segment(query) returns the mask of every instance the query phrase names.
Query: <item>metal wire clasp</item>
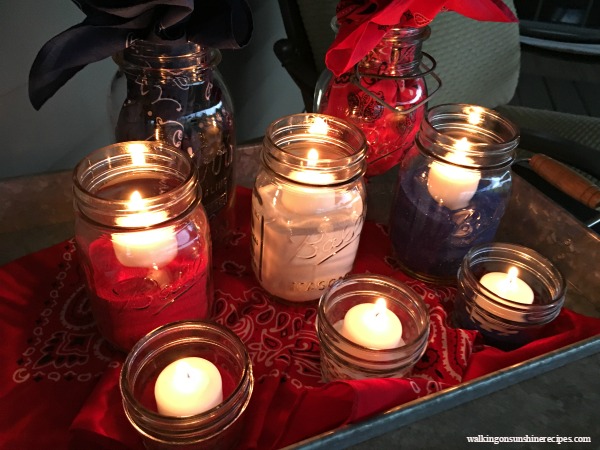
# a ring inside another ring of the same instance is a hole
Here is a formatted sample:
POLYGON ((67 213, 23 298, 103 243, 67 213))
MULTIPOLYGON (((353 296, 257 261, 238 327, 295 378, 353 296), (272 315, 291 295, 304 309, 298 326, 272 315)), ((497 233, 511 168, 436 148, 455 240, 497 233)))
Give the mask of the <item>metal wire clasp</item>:
POLYGON ((442 84, 442 80, 434 71, 437 64, 434 58, 426 52, 422 52, 423 57, 429 61, 429 66, 422 61, 419 66, 420 72, 415 75, 387 75, 371 74, 365 75, 361 74, 357 63, 354 68, 354 73, 351 78, 351 83, 355 84, 358 88, 374 99, 378 103, 387 108, 397 113, 404 114, 410 113, 427 103, 439 90, 442 84), (430 74, 437 83, 435 89, 431 92, 422 100, 407 109, 400 109, 389 104, 362 85, 360 81, 363 76, 374 79, 403 80, 422 78, 430 74))

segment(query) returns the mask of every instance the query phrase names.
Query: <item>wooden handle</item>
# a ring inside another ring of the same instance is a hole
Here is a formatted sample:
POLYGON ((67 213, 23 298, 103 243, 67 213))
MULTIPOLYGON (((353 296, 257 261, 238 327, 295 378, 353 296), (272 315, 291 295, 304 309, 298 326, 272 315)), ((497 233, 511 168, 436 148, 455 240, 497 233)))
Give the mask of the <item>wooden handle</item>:
POLYGON ((600 188, 563 164, 543 154, 536 154, 530 158, 529 165, 537 174, 569 196, 589 207, 595 209, 600 206, 600 188))

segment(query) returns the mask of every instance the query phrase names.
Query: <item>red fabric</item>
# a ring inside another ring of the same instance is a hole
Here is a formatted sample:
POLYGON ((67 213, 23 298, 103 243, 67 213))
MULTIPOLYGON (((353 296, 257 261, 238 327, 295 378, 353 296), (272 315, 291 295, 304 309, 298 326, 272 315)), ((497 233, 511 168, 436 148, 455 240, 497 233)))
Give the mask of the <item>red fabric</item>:
MULTIPOLYGON (((209 315, 209 303, 207 297, 207 251, 198 251, 180 250, 176 258, 164 267, 155 270, 137 267, 125 267, 118 261, 111 241, 106 235, 89 244, 89 260, 93 270, 90 276, 93 289, 97 294, 95 301, 94 317, 98 327, 113 345, 125 350, 131 349, 145 334, 164 323, 190 319, 206 319, 209 315), (158 287, 156 283, 146 281, 149 276, 163 282, 167 287, 158 287), (120 284, 119 293, 115 289, 115 282, 120 284), (179 290, 184 292, 176 295, 179 290)), ((201 242, 196 242, 196 247, 206 246, 201 242)))
POLYGON ((428 25, 440 11, 453 11, 470 18, 481 21, 514 22, 518 20, 509 8, 500 0, 479 0, 475 1, 453 0, 341 0, 338 5, 337 16, 339 24, 339 30, 336 38, 328 50, 325 59, 327 66, 337 77, 348 71, 375 47, 390 26, 422 27, 428 25))
MULTIPOLYGON (((600 333, 600 320, 582 316, 565 309, 540 339, 517 350, 507 352, 480 345, 477 332, 447 327, 447 313, 451 310, 454 288, 432 287, 412 279, 400 272, 393 258, 385 227, 367 222, 363 230, 354 272, 371 272, 393 277, 409 284, 430 306, 431 336, 426 353, 408 377, 399 379, 378 379, 324 383, 320 380, 319 345, 315 332, 315 305, 293 307, 272 302, 255 280, 250 267, 249 245, 250 190, 239 189, 236 210, 237 225, 223 244, 214 246, 213 267, 217 306, 217 321, 233 330, 245 343, 252 358, 255 376, 255 389, 249 407, 241 448, 260 450, 280 447, 348 423, 359 421, 392 407, 562 347, 600 333)), ((7 448, 98 449, 142 449, 140 438, 124 416, 118 384, 120 368, 125 356, 111 349, 96 331, 80 277, 73 243, 69 241, 20 259, 0 268, 0 315, 3 344, 0 349, 3 364, 0 372, 0 440, 7 448)))

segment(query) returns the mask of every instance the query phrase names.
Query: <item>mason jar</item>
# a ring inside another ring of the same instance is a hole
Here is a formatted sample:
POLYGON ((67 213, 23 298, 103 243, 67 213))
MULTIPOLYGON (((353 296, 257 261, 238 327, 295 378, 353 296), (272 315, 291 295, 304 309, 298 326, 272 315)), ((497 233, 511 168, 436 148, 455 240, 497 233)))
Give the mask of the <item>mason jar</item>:
POLYGON ((367 159, 367 176, 382 174, 398 163, 413 144, 415 135, 426 110, 426 103, 441 85, 441 81, 433 71, 435 67, 435 60, 429 55, 421 51, 422 44, 430 35, 430 27, 414 28, 395 26, 389 28, 379 43, 351 70, 338 77, 328 77, 325 73, 320 77, 315 94, 315 111, 344 119, 358 126, 365 134, 368 146, 367 159), (429 93, 425 79, 427 75, 433 76, 438 86, 429 93), (424 56, 430 65, 422 64, 424 56))
POLYGON ((145 448, 149 450, 185 450, 234 449, 242 437, 245 413, 253 391, 254 381, 250 357, 242 341, 229 329, 214 323, 203 321, 182 321, 163 326, 146 335, 136 344, 128 355, 120 374, 120 387, 125 413, 131 424, 141 435, 145 448))
POLYGON ((397 261, 405 272, 416 278, 431 282, 455 284, 457 271, 465 255, 474 245, 492 242, 511 193, 511 167, 519 137, 519 129, 495 111, 477 106, 462 104, 446 104, 431 108, 422 123, 416 139, 416 147, 411 150, 400 166, 390 216, 390 236, 397 261))
POLYGON ((366 144, 364 136, 358 128, 340 119, 320 114, 296 114, 279 119, 272 123, 266 131, 261 154, 262 166, 256 178, 252 201, 252 263, 255 274, 262 287, 275 298, 291 302, 317 301, 324 290, 351 271, 355 259, 365 215, 365 185, 364 180, 366 144))
POLYGON ((112 84, 112 100, 119 110, 115 131, 116 141, 151 140, 161 140, 178 149, 193 159, 197 166, 203 194, 202 202, 210 219, 233 203, 234 189, 234 161, 235 133, 233 109, 231 98, 217 66, 221 58, 220 51, 189 42, 173 44, 165 44, 136 39, 124 50, 116 54, 113 58, 120 70, 112 84), (125 75, 126 85, 124 96, 118 93, 120 73, 125 75))
POLYGON ((192 161, 176 149, 161 142, 133 141, 111 145, 97 150, 79 162, 74 171, 74 184, 75 234, 79 259, 84 274, 92 311, 99 330, 107 340, 119 349, 128 350, 143 336, 156 327, 176 320, 209 318, 212 314, 213 296, 211 277, 211 244, 207 218, 201 203, 201 194, 197 172, 192 161))
POLYGON ((474 247, 466 255, 458 272, 458 287, 454 310, 454 320, 456 325, 463 328, 479 330, 487 343, 507 350, 515 348, 537 339, 545 326, 554 320, 560 312, 565 300, 566 286, 564 278, 560 272, 546 257, 531 249, 520 245, 495 242, 474 247))
POLYGON ((323 294, 319 302, 316 328, 321 350, 321 371, 325 382, 343 379, 390 378, 405 376, 419 360, 426 350, 429 334, 429 315, 427 305, 410 287, 389 277, 357 273, 337 282, 323 294))

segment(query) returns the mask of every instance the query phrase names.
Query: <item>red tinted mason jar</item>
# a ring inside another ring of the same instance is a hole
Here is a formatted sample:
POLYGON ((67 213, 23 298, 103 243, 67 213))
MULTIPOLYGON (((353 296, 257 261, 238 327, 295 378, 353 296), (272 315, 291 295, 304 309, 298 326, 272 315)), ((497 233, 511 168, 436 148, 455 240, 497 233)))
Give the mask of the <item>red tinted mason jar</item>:
POLYGON ((135 141, 115 144, 96 150, 80 162, 74 170, 74 187, 75 229, 79 260, 84 273, 92 310, 99 329, 106 339, 119 349, 128 350, 145 334, 157 327, 173 321, 189 319, 205 319, 211 316, 213 300, 210 271, 211 263, 211 244, 206 214, 202 205, 197 172, 191 160, 177 149, 160 142, 135 141))
POLYGON ((426 102, 430 99, 424 77, 430 73, 440 85, 439 79, 433 72, 435 60, 421 51, 422 43, 431 35, 428 27, 418 28, 392 27, 386 33, 377 46, 360 62, 350 71, 338 77, 332 77, 322 93, 316 96, 319 102, 315 106, 315 111, 345 119, 359 127, 366 135, 368 146, 366 175, 371 176, 383 173, 398 163, 413 144, 414 138, 425 112, 426 102), (424 55, 430 60, 430 67, 424 67, 421 63, 424 55))

